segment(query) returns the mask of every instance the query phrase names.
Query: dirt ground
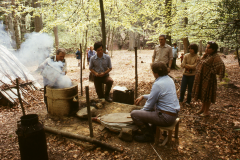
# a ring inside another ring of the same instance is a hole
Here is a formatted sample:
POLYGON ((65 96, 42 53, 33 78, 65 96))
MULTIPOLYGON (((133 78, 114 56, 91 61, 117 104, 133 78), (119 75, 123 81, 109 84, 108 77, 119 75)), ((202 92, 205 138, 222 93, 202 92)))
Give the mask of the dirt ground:
MULTIPOLYGON (((222 58, 226 66, 226 77, 223 82, 219 82, 217 94, 217 102, 211 105, 210 110, 211 116, 207 118, 198 117, 196 113, 200 108, 202 103, 196 102, 192 102, 190 107, 182 106, 179 116, 181 119, 179 131, 179 139, 173 138, 173 144, 166 146, 159 146, 148 143, 128 142, 124 142, 118 138, 118 134, 103 128, 100 124, 93 122, 93 128, 94 138, 123 149, 122 153, 95 146, 89 143, 73 140, 52 134, 46 133, 49 159, 54 160, 89 159, 160 159, 159 156, 164 160, 169 159, 240 159, 240 131, 233 128, 235 121, 240 122, 240 107, 239 103, 240 93, 240 69, 236 60, 233 55, 228 55, 222 58)), ((21 109, 18 105, 11 108, 2 106, 0 109, 0 159, 20 159, 20 153, 18 143, 18 138, 15 132, 17 129, 17 123, 22 115, 21 109)), ((25 106, 27 114, 38 114, 41 121, 47 126, 86 136, 89 136, 88 121, 80 119, 74 116, 66 117, 58 117, 47 114, 46 108, 42 100, 43 94, 40 90, 32 94, 41 99, 41 103, 32 101, 31 106, 25 106)), ((134 89, 135 75, 135 53, 124 50, 119 51, 113 51, 112 60, 113 69, 110 74, 114 81, 113 86, 125 86, 130 89, 134 89)), ((151 58, 153 51, 151 50, 138 51, 138 95, 150 92, 154 78, 150 69, 151 58)), ((79 82, 80 72, 77 61, 73 55, 67 55, 68 67, 68 76, 74 81, 79 82)), ((102 114, 113 112, 129 112, 131 107, 127 107, 127 105, 112 103, 105 106, 102 110, 102 114)), ((88 81, 89 70, 86 64, 86 68, 83 72, 83 94, 85 86, 89 86, 90 99, 97 98, 93 83, 88 81)), ((179 90, 182 74, 182 69, 171 71, 170 75, 177 80, 176 87, 179 97, 179 90)), ((179 58, 176 65, 180 66, 179 58)), ((143 101, 140 105, 144 105, 143 101)), ((79 85, 79 92, 81 90, 79 85)))

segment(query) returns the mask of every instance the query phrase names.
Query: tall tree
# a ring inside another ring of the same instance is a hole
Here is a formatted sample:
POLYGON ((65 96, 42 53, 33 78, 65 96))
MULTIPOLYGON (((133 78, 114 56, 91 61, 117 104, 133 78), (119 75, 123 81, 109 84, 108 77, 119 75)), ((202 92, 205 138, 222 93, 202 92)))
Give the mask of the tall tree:
MULTIPOLYGON (((42 30, 43 26, 41 13, 35 14, 38 12, 35 12, 34 21, 35 32, 40 32, 42 30)), ((33 8, 39 9, 41 6, 39 2, 37 1, 39 0, 32 0, 32 4, 33 8)))
POLYGON ((20 36, 19 32, 20 34, 19 29, 18 18, 20 18, 16 15, 16 11, 15 11, 17 7, 15 3, 15 0, 11 0, 13 8, 12 12, 13 22, 15 34, 15 39, 16 37, 15 41, 16 39, 16 48, 19 49, 21 44, 20 36))
POLYGON ((101 17, 102 31, 102 42, 104 47, 103 48, 104 54, 106 51, 106 38, 105 23, 105 18, 104 11, 103 0, 99 0, 100 5, 101 17))

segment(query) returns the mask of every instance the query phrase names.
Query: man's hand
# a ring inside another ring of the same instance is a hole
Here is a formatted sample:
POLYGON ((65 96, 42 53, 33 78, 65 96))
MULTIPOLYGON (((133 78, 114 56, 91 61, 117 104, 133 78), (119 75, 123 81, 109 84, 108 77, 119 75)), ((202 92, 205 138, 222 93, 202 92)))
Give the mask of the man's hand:
POLYGON ((143 96, 138 97, 135 101, 135 105, 139 105, 140 101, 143 99, 143 96))
POLYGON ((186 64, 184 67, 184 68, 188 69, 192 69, 189 67, 190 66, 186 64))
POLYGON ((167 71, 168 69, 168 73, 170 73, 170 69, 171 70, 168 66, 167 71))
POLYGON ((106 74, 104 72, 100 72, 102 73, 98 74, 98 77, 102 77, 106 74))
POLYGON ((95 76, 98 77, 99 77, 99 75, 96 71, 95 73, 95 76))

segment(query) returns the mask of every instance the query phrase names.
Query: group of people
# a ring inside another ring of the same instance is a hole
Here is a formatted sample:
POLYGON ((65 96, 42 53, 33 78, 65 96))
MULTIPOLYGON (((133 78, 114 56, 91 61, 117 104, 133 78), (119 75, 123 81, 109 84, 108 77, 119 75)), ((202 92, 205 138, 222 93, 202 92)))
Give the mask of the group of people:
POLYGON ((150 142, 154 141, 154 131, 156 126, 170 126, 174 123, 183 104, 186 88, 188 88, 188 92, 186 105, 190 105, 192 96, 196 101, 201 99, 202 105, 201 109, 196 113, 203 117, 209 116, 209 108, 211 103, 215 103, 216 101, 217 80, 216 75, 219 75, 220 82, 225 74, 225 66, 219 55, 217 54, 218 46, 215 42, 208 42, 205 53, 201 58, 197 55, 198 51, 198 46, 192 43, 189 47, 189 53, 184 56, 181 67, 184 68, 179 99, 178 99, 174 82, 168 75, 174 59, 172 52, 176 47, 176 43, 173 49, 168 45, 166 43, 166 39, 164 35, 159 35, 159 45, 156 45, 154 51, 152 59, 151 69, 155 78, 150 94, 146 95, 143 95, 136 99, 135 104, 138 105, 143 98, 147 100, 144 106, 141 110, 132 110, 131 115, 133 121, 139 128, 142 132, 142 134, 134 136, 134 139, 139 142, 150 142))
MULTIPOLYGON (((97 51, 93 50, 93 46, 89 46, 91 47, 87 47, 86 51, 87 61, 88 66, 89 64, 90 58, 96 54, 96 52, 97 51)), ((78 66, 80 66, 81 60, 81 52, 79 47, 76 53, 75 52, 76 56, 76 59, 78 59, 78 66)), ((108 48, 106 45, 106 52, 104 53, 108 54, 108 48)))
MULTIPOLYGON (((224 77, 225 67, 223 62, 218 54, 217 55, 218 45, 214 42, 208 42, 205 53, 201 58, 197 55, 198 47, 195 43, 189 46, 189 53, 185 55, 181 67, 184 68, 179 99, 177 96, 176 90, 174 82, 170 76, 168 76, 171 70, 172 64, 175 64, 176 56, 176 51, 175 53, 176 43, 173 48, 166 44, 166 39, 165 35, 159 35, 159 42, 161 44, 155 46, 150 67, 155 78, 150 94, 140 96, 134 101, 137 106, 141 100, 145 99, 147 100, 144 106, 141 110, 132 110, 131 115, 133 121, 139 128, 142 132, 142 134, 134 136, 134 139, 139 142, 150 142, 154 140, 154 126, 169 126, 173 124, 178 116, 178 112, 180 111, 180 107, 183 106, 184 95, 187 87, 188 91, 186 105, 190 105, 192 96, 196 100, 202 100, 202 108, 198 113, 204 116, 209 116, 209 108, 211 103, 215 103, 216 99, 216 95, 217 83, 216 74, 219 75, 220 80, 224 77), (148 125, 152 123, 152 126, 148 125)), ((113 80, 109 75, 109 73, 112 69, 111 57, 107 54, 103 53, 103 44, 100 42, 96 42, 93 49, 92 45, 88 53, 89 69, 94 74, 94 83, 98 98, 105 98, 106 101, 113 102, 109 95, 111 89, 113 84, 113 80), (106 84, 105 94, 103 92, 102 83, 106 84)), ((65 54, 65 50, 58 50, 56 56, 53 60, 66 62, 64 58, 65 54)), ((66 68, 62 68, 65 72, 66 68)))
MULTIPOLYGON (((93 50, 93 46, 91 46, 87 48, 86 52, 87 60, 88 65, 89 63, 90 58, 96 54, 95 50, 93 50)), ((82 56, 80 48, 79 47, 76 53, 75 52, 76 56, 76 59, 78 59, 78 66, 80 66, 81 60, 81 56, 82 56)))

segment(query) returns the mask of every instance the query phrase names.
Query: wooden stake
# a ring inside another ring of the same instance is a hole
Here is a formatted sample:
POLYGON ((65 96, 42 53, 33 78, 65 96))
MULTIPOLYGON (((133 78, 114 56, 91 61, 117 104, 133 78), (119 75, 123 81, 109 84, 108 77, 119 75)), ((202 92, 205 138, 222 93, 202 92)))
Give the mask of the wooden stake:
POLYGON ((137 47, 134 47, 135 51, 135 99, 137 99, 138 93, 138 79, 137 66, 137 47))
POLYGON ((81 92, 81 96, 83 96, 83 91, 82 86, 83 88, 82 83, 82 47, 80 42, 80 50, 81 58, 81 62, 80 66, 81 64, 80 71, 80 78, 81 92))
POLYGON ((93 133, 92 122, 92 118, 90 117, 92 117, 90 108, 89 95, 89 86, 85 86, 86 97, 87 107, 88 117, 89 127, 90 133, 90 137, 93 137, 93 133))
POLYGON ((16 78, 17 88, 18 98, 22 109, 23 115, 24 116, 25 115, 25 111, 23 106, 21 96, 19 90, 19 82, 18 78, 16 78))

